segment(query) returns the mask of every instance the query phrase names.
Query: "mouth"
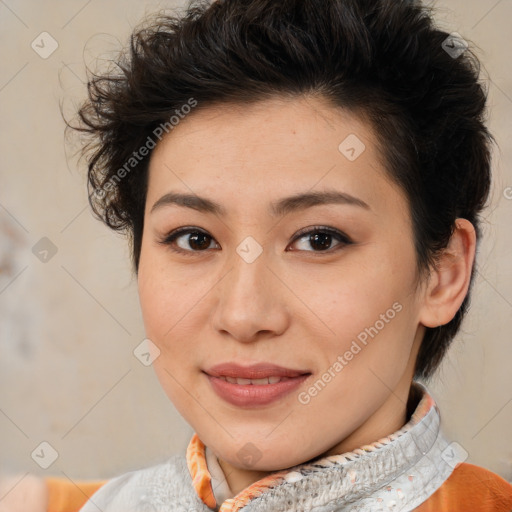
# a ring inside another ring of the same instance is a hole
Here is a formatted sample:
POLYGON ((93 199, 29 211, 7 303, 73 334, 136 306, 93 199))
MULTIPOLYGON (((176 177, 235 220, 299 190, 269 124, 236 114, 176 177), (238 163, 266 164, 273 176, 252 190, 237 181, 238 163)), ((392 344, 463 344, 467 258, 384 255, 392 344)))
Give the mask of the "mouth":
POLYGON ((237 383, 233 380, 241 380, 240 384, 248 384, 247 380, 252 381, 256 384, 266 384, 280 382, 275 378, 282 379, 293 378, 312 373, 308 370, 294 369, 277 365, 267 362, 263 362, 250 365, 243 365, 232 362, 225 362, 213 366, 204 372, 211 376, 229 379, 228 382, 237 383))
POLYGON ((224 376, 219 376, 218 378, 232 384, 245 385, 260 385, 275 384, 289 380, 296 378, 294 377, 286 377, 272 376, 255 379, 240 378, 236 378, 224 376))
POLYGON ((269 363, 260 363, 249 366, 244 366, 234 363, 224 363, 213 366, 204 372, 208 379, 214 392, 222 399, 234 405, 241 407, 251 407, 267 405, 276 400, 285 396, 297 388, 311 375, 311 371, 287 368, 269 363))

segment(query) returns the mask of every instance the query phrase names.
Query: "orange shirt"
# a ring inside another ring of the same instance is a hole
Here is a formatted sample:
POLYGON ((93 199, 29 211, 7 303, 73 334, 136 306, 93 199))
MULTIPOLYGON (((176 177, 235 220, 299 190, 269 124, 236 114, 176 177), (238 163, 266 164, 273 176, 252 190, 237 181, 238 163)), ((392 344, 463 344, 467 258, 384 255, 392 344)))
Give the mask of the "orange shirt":
POLYGON ((47 478, 46 481, 49 493, 49 500, 47 512, 77 512, 98 489, 108 481, 102 480, 86 482, 73 482, 67 479, 54 477, 56 478, 47 478))
POLYGON ((466 463, 458 464, 448 479, 429 499, 417 508, 416 512, 494 512, 512 512, 512 485, 498 475, 487 470, 487 469, 466 463))

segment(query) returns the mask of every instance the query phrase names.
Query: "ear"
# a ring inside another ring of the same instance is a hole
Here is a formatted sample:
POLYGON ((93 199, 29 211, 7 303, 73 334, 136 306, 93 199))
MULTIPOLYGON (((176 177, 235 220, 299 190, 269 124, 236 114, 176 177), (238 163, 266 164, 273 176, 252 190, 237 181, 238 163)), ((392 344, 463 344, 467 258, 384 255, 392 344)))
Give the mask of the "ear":
POLYGON ((437 327, 449 323, 458 311, 469 289, 471 274, 476 252, 476 233, 474 227, 468 220, 460 218, 455 221, 456 227, 451 237, 448 245, 438 258, 438 262, 435 268, 431 270, 430 278, 425 288, 419 320, 425 327, 437 327))

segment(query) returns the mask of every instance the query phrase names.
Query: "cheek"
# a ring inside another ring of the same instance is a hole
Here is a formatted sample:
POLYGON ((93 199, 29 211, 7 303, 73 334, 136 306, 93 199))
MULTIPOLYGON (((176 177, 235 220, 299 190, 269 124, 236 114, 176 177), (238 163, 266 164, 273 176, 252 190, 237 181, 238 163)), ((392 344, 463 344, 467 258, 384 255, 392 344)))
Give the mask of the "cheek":
POLYGON ((183 298, 184 292, 180 287, 179 283, 172 284, 163 277, 164 269, 157 265, 148 258, 141 257, 138 276, 139 296, 146 335, 158 348, 160 352, 158 357, 153 361, 152 366, 163 390, 186 419, 186 411, 193 406, 191 395, 182 391, 192 387, 189 382, 191 375, 188 363, 193 360, 194 354, 193 338, 184 334, 181 319, 186 316, 187 301, 183 298))
POLYGON ((365 267, 361 265, 350 268, 341 268, 336 271, 322 274, 318 273, 311 275, 307 283, 303 283, 297 291, 297 295, 307 297, 307 304, 318 319, 334 334, 343 338, 355 336, 365 328, 382 321, 393 320, 398 316, 396 311, 411 301, 413 297, 412 288, 412 275, 408 276, 406 270, 397 277, 393 268, 383 263, 382 266, 365 267))
POLYGON ((146 247, 143 242, 140 259, 138 275, 138 289, 139 297, 146 335, 150 339, 163 351, 163 341, 171 335, 174 324, 183 306, 182 290, 178 283, 172 283, 166 276, 166 270, 165 266, 158 256, 157 252, 150 247, 146 247))
POLYGON ((380 376, 380 368, 387 377, 394 372, 400 372, 407 364, 417 328, 417 312, 416 295, 414 290, 415 268, 414 254, 412 252, 398 261, 390 249, 374 255, 364 261, 354 259, 354 263, 337 269, 328 275, 318 275, 307 281, 316 285, 302 285, 302 290, 297 290, 298 295, 307 297, 310 309, 315 315, 312 319, 327 336, 317 338, 317 343, 322 344, 322 351, 326 356, 324 364, 332 365, 339 356, 343 357, 343 373, 362 379, 361 372, 367 374, 370 367, 380 376))
POLYGON ((138 274, 138 290, 140 303, 147 334, 153 334, 160 338, 162 331, 167 330, 171 327, 169 312, 175 311, 177 299, 180 295, 179 285, 175 287, 167 275, 168 273, 168 267, 162 257, 162 251, 152 246, 144 236, 141 250, 138 274))
POLYGON ((147 336, 155 342, 161 338, 161 334, 165 327, 166 320, 164 315, 165 311, 172 310, 172 296, 166 293, 164 288, 158 280, 158 271, 144 260, 141 259, 141 263, 139 267, 138 281, 139 297, 143 318, 147 336))
POLYGON ((171 293, 169 293, 168 286, 164 286, 161 280, 156 279, 152 279, 145 282, 144 286, 139 292, 142 314, 146 335, 152 342, 156 344, 164 356, 168 356, 174 353, 183 355, 186 351, 186 340, 190 337, 184 335, 181 319, 186 318, 188 301, 175 287, 171 293), (174 342, 179 337, 180 343, 174 342))
POLYGON ((206 293, 208 285, 206 281, 194 276, 189 276, 170 266, 164 257, 156 251, 147 250, 141 252, 141 256, 138 276, 138 292, 146 335, 159 349, 161 354, 154 364, 157 374, 159 366, 175 373, 182 373, 187 361, 193 361, 197 345, 196 339, 198 330, 202 327, 201 322, 205 321, 203 317, 199 318, 201 296, 206 293), (198 283, 198 286, 192 286, 191 283, 198 283))

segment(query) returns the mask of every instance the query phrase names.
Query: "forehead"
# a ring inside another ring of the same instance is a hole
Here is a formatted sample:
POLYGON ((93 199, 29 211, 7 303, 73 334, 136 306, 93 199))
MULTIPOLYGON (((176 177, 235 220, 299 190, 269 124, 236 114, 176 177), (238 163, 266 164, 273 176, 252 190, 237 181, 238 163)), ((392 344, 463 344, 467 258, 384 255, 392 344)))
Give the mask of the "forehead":
POLYGON ((321 98, 301 97, 297 98, 277 98, 248 105, 223 104, 196 110, 179 122, 158 144, 151 157, 149 172, 148 209, 164 194, 172 190, 212 197, 229 207, 263 204, 283 196, 307 191, 338 190, 356 197, 380 209, 406 202, 403 192, 387 177, 372 128, 356 115, 331 105, 321 98))

